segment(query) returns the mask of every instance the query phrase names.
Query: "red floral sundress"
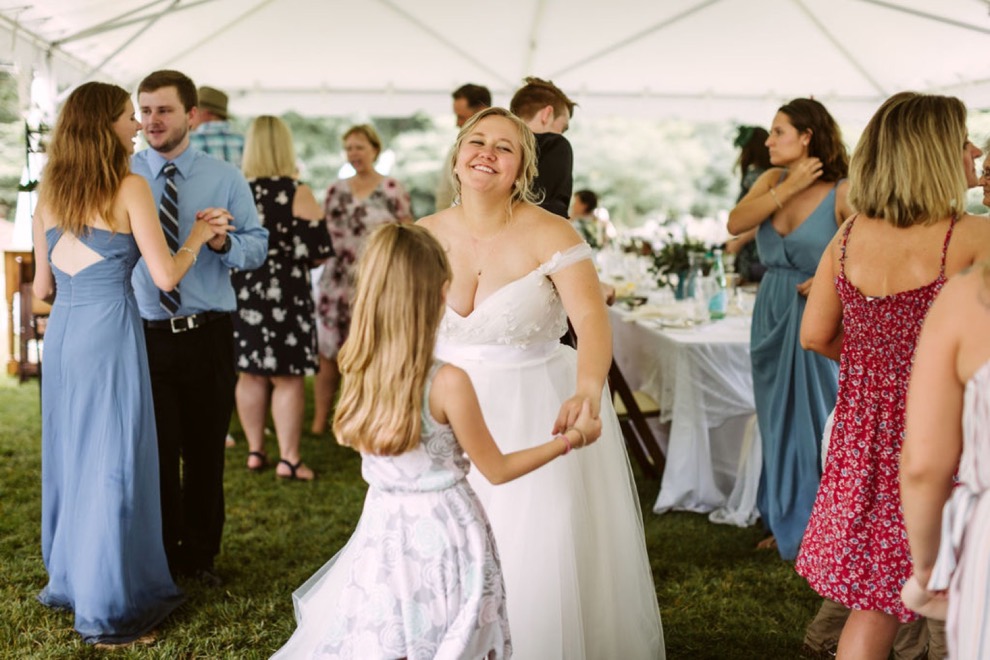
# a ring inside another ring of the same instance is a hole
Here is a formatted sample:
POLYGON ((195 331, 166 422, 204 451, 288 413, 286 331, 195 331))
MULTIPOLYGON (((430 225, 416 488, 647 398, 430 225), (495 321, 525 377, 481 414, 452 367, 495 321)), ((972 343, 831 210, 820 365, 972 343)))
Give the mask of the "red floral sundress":
POLYGON ((901 587, 911 573, 911 563, 900 500, 898 473, 904 430, 906 395, 914 351, 924 318, 945 282, 945 256, 955 222, 951 222, 943 243, 939 277, 919 288, 883 297, 866 297, 844 277, 846 246, 855 218, 846 227, 841 243, 840 272, 834 281, 843 309, 844 338, 841 352, 838 397, 826 463, 811 516, 796 562, 796 570, 818 594, 853 609, 881 611, 895 616, 903 623, 918 617, 904 606, 899 595, 901 587))

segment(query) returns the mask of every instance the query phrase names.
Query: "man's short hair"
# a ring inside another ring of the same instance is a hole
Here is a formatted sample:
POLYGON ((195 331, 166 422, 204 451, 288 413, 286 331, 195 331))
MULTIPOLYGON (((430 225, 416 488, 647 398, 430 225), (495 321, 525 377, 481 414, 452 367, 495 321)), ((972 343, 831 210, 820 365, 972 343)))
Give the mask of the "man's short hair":
POLYGON ((577 104, 570 99, 556 86, 552 82, 535 77, 526 77, 524 86, 517 90, 510 103, 510 111, 525 121, 529 121, 541 110, 548 105, 553 107, 554 116, 563 116, 565 112, 571 117, 577 104))
POLYGON ((475 84, 469 83, 461 86, 452 93, 453 100, 461 99, 465 100, 469 108, 476 109, 483 109, 492 106, 492 101, 491 92, 487 87, 475 84))
POLYGON ((183 105, 186 112, 198 105, 198 95, 196 86, 190 78, 181 72, 173 70, 158 70, 145 77, 138 86, 138 93, 147 92, 153 92, 166 87, 175 87, 179 98, 183 105))

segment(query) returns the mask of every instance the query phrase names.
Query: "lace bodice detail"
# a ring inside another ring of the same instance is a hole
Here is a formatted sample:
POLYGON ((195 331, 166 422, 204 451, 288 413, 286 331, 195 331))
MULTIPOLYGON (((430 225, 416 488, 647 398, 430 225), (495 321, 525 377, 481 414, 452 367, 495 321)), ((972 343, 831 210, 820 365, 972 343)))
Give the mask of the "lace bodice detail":
POLYGON ((462 316, 448 306, 439 328, 438 342, 447 344, 527 346, 536 343, 558 340, 567 331, 567 318, 558 294, 549 276, 582 260, 592 258, 592 252, 588 243, 581 243, 561 252, 557 252, 548 260, 526 275, 503 286, 484 300, 467 316, 462 316))

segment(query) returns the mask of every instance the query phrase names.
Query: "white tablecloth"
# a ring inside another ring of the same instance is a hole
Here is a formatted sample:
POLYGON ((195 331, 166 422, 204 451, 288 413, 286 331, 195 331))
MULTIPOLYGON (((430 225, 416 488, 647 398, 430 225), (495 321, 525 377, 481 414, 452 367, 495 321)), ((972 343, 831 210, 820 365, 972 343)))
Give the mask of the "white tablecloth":
POLYGON ((610 309, 615 359, 631 387, 648 393, 660 404, 661 412, 660 423, 653 426, 666 453, 666 466, 654 512, 662 513, 672 509, 711 513, 710 518, 715 522, 747 526, 757 519, 756 498, 762 460, 760 442, 756 425, 749 348, 749 317, 732 317, 690 329, 660 329, 658 320, 648 318, 632 321, 628 312, 616 307, 610 309))

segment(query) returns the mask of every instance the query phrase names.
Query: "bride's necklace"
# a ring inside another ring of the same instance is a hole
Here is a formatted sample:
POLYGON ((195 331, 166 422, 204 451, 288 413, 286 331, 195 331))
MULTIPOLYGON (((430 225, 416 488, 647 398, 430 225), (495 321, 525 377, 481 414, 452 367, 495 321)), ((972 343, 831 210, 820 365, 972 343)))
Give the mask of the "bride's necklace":
POLYGON ((504 231, 509 224, 509 220, 506 219, 498 231, 483 239, 471 237, 472 249, 474 253, 476 266, 475 270, 477 278, 480 279, 487 264, 494 252, 496 245, 495 241, 504 231), (480 257, 479 257, 478 242, 488 247, 480 257))

